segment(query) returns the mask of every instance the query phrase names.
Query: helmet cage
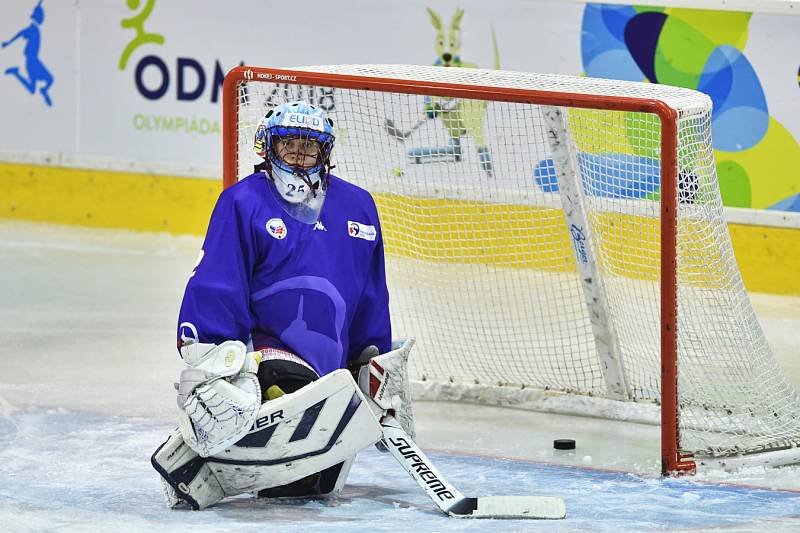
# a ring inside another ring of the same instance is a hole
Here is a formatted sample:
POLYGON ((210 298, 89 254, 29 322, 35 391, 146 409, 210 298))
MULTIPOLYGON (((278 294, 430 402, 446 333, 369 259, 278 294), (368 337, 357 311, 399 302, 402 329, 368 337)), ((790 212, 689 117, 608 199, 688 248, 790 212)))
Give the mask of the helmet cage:
POLYGON ((334 136, 329 133, 303 128, 280 126, 272 126, 266 130, 266 171, 272 176, 272 165, 285 173, 298 177, 308 185, 312 194, 316 194, 316 190, 322 185, 323 190, 327 188, 328 174, 331 167, 330 158, 334 142, 334 136), (315 141, 319 147, 319 153, 315 162, 312 166, 306 167, 289 163, 283 160, 278 152, 280 139, 293 137, 305 141, 315 141))

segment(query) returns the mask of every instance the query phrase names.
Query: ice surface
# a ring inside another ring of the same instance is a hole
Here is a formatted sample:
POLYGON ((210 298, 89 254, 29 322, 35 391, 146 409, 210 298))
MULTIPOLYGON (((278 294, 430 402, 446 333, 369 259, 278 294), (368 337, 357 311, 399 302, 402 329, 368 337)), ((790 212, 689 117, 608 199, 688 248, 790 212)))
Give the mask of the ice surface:
POLYGON ((168 510, 161 499, 160 486, 148 460, 151 452, 168 434, 173 426, 143 418, 80 413, 66 410, 32 408, 5 418, 0 426, 0 458, 4 473, 0 496, 0 520, 4 531, 90 531, 149 532, 155 529, 209 532, 224 531, 347 531, 500 531, 533 528, 537 531, 581 531, 604 532, 745 527, 768 524, 772 527, 800 525, 800 493, 771 491, 682 480, 668 480, 631 474, 547 464, 432 452, 431 459, 461 491, 471 495, 507 494, 558 495, 565 499, 569 517, 560 522, 497 521, 465 521, 444 517, 391 457, 371 449, 361 454, 350 475, 348 487, 337 501, 284 501, 277 503, 240 496, 205 511, 168 510))
MULTIPOLYGON (((0 532, 55 531, 113 531, 117 533, 164 531, 554 531, 588 532, 651 531, 800 531, 800 470, 753 468, 733 474, 714 472, 689 479, 659 479, 658 427, 472 405, 430 402, 417 402, 418 441, 445 476, 467 495, 558 495, 566 500, 568 518, 558 522, 457 520, 443 516, 392 458, 371 449, 358 457, 342 497, 333 502, 265 502, 242 496, 202 512, 166 509, 158 480, 148 460, 175 425, 173 381, 182 367, 174 350, 174 326, 181 294, 200 247, 200 238, 100 230, 0 221, 0 510, 0 532), (575 438, 577 450, 565 453, 551 449, 554 438, 575 438)), ((771 343, 795 385, 800 364, 800 299, 754 294, 754 304, 771 343)))

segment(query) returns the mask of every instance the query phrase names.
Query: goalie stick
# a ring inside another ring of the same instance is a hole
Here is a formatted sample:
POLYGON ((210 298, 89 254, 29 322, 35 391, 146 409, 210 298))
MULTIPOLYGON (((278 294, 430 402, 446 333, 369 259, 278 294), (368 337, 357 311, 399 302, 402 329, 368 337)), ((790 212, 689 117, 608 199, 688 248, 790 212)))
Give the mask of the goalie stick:
POLYGON ((436 504, 440 510, 451 517, 464 518, 502 518, 563 519, 566 515, 565 504, 561 498, 540 496, 508 496, 466 497, 444 478, 425 455, 390 414, 382 419, 383 437, 382 441, 392 455, 436 504))
POLYGON ((403 141, 409 137, 412 133, 426 122, 427 118, 423 117, 408 130, 404 132, 396 127, 393 121, 387 118, 384 123, 384 127, 387 133, 392 137, 398 140, 403 141))

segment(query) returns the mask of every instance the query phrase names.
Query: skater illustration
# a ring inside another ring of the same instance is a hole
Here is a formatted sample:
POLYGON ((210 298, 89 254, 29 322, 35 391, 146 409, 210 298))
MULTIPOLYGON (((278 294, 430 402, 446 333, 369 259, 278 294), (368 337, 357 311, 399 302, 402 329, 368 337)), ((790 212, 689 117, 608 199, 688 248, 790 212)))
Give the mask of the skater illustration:
MULTIPOLYGON (((135 49, 144 44, 163 44, 165 40, 162 34, 149 33, 144 30, 144 23, 151 14, 155 5, 155 0, 146 0, 146 3, 141 12, 135 16, 127 19, 123 19, 120 24, 124 28, 130 28, 135 30, 136 34, 134 38, 127 44, 120 57, 118 65, 120 70, 124 70, 131 55, 135 49)), ((140 0, 127 0, 127 5, 129 9, 134 10, 138 8, 140 4, 140 0)))
POLYGON ((6 48, 20 38, 25 41, 24 50, 26 77, 20 72, 20 67, 11 67, 5 70, 5 74, 15 76, 30 94, 34 94, 39 83, 43 83, 39 90, 47 106, 52 106, 52 102, 48 92, 53 83, 54 79, 52 75, 39 58, 41 35, 39 27, 44 22, 44 10, 42 6, 42 0, 40 0, 34 9, 30 17, 32 23, 18 32, 14 37, 7 41, 2 42, 2 48, 6 48))
MULTIPOLYGON (((389 135, 402 142, 428 120, 440 118, 449 135, 447 146, 419 147, 408 150, 407 155, 410 163, 419 164, 441 161, 450 162, 461 162, 462 155, 461 138, 466 137, 474 138, 481 169, 489 176, 493 176, 493 165, 490 151, 484 140, 483 129, 487 105, 485 101, 455 99, 439 97, 426 97, 422 116, 419 121, 406 131, 402 131, 390 120, 386 120, 385 128, 389 135)), ((435 47, 437 58, 433 65, 445 67, 461 67, 474 68, 479 65, 462 61, 460 53, 461 45, 461 20, 465 11, 459 8, 452 16, 448 33, 440 15, 430 8, 426 8, 431 21, 436 30, 435 47)), ((494 69, 500 69, 499 55, 493 29, 494 69)))

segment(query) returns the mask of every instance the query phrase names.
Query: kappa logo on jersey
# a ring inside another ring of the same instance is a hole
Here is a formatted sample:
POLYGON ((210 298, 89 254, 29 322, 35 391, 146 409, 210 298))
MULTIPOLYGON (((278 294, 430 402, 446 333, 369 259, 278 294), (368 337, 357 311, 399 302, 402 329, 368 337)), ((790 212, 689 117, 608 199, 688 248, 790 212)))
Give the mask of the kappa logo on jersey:
POLYGON ((325 227, 321 221, 317 221, 314 226, 314 230, 317 231, 317 230, 322 231, 327 231, 326 227, 325 227))
POLYGON ((287 233, 287 228, 284 222, 281 218, 271 218, 266 224, 266 228, 270 235, 276 239, 281 240, 285 238, 287 233))
POLYGON ((368 225, 352 221, 348 221, 348 233, 351 237, 363 239, 370 241, 374 241, 377 235, 376 228, 372 225, 368 225))

